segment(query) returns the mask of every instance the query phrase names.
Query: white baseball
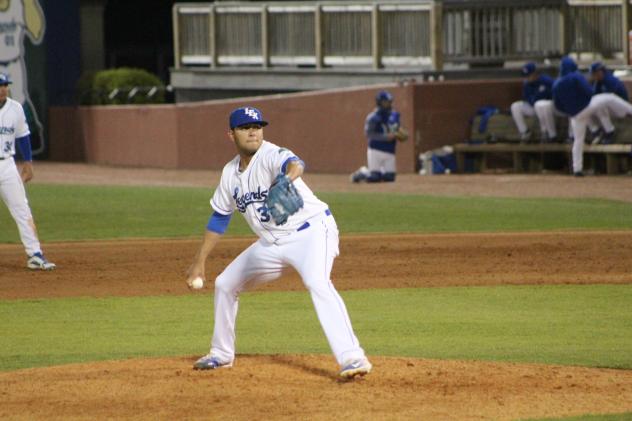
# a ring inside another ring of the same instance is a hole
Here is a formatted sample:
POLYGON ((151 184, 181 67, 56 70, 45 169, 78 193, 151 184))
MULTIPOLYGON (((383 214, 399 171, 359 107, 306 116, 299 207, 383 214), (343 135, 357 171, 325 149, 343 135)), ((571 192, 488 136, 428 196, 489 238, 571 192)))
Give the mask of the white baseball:
POLYGON ((200 277, 196 277, 196 278, 192 280, 190 284, 191 288, 195 289, 199 289, 203 288, 204 284, 204 280, 200 277))

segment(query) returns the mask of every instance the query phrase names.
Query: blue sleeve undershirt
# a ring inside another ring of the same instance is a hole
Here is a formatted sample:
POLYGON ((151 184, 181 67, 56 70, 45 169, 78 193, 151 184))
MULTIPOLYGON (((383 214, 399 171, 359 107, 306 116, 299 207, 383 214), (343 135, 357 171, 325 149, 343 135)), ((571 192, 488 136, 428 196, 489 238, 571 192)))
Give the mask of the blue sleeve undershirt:
POLYGON ((16 145, 20 152, 25 162, 26 161, 32 161, 32 154, 30 137, 31 136, 27 135, 16 139, 16 145))
POLYGON ((231 220, 232 214, 224 215, 215 211, 210 217, 207 226, 207 230, 220 234, 224 234, 231 220))
POLYGON ((286 174, 288 164, 291 162, 296 162, 300 165, 305 169, 305 163, 299 158, 295 156, 293 156, 289 158, 282 164, 281 169, 281 174, 286 174))

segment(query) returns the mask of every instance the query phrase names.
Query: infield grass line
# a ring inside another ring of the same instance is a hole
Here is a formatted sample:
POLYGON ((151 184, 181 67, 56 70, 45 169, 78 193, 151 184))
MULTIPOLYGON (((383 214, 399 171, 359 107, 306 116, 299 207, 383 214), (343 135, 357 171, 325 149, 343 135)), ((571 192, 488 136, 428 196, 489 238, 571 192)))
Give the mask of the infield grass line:
MULTIPOLYGON (((598 199, 504 198, 476 197, 447 197, 378 193, 322 193, 318 196, 329 204, 342 234, 383 233, 516 232, 527 231, 580 230, 632 230, 632 203, 598 199)), ((40 238, 43 242, 133 238, 169 238, 198 237, 203 233, 211 210, 209 201, 213 193, 212 189, 179 187, 85 186, 33 184, 27 186, 30 203, 38 226, 40 238)), ((0 226, 9 227, 0 231, 0 243, 19 243, 17 229, 5 206, 0 206, 0 226)), ((239 236, 252 235, 242 216, 234 215, 226 235, 239 236)))
MULTIPOLYGON (((356 332, 364 349, 371 355, 442 359, 455 359, 537 363, 632 369, 632 313, 628 310, 632 297, 632 285, 563 285, 559 286, 515 286, 361 290, 342 292, 356 332)), ((0 348, 0 370, 102 360, 185 355, 199 356, 208 352, 212 330, 212 294, 191 294, 180 296, 43 299, 41 300, 0 300, 0 322, 3 344, 0 348)), ((237 331, 237 350, 245 354, 331 354, 307 292, 252 292, 241 295, 237 331)))

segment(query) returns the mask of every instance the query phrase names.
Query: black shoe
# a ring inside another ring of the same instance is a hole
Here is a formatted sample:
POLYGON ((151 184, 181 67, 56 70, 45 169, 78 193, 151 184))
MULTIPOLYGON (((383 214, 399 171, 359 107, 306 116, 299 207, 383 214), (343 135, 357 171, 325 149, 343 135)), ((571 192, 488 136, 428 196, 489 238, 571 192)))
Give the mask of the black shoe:
POLYGON ((520 143, 522 144, 526 144, 531 142, 531 140, 532 134, 530 130, 525 131, 527 132, 521 133, 520 134, 520 143))
POLYGON ((584 177, 584 173, 581 171, 577 171, 579 172, 574 172, 573 176, 574 175, 576 177, 584 177))
POLYGON ((590 142, 589 142, 587 137, 586 142, 587 144, 591 144, 593 145, 598 144, 602 141, 604 134, 602 130, 598 129, 597 131, 593 132, 590 133, 590 142))
POLYGON ((615 133, 614 131, 612 132, 605 133, 601 139, 600 144, 606 145, 611 144, 615 142, 615 133))

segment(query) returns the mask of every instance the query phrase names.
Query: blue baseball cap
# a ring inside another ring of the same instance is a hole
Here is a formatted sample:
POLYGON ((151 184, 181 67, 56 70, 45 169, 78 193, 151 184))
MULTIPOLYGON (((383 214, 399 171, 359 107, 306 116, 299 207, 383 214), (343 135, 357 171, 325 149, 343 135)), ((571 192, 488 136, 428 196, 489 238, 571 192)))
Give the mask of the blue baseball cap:
POLYGON ((528 62, 522 67, 521 72, 521 74, 526 77, 531 75, 532 74, 536 71, 536 64, 533 62, 528 62))
POLYGON ((12 83, 12 82, 7 74, 1 73, 0 74, 0 85, 7 85, 12 83))
POLYGON ((393 101, 393 95, 387 91, 383 90, 379 92, 378 92, 376 96, 376 101, 379 106, 379 104, 380 102, 385 100, 388 101, 393 101))
POLYGON ((593 63, 592 63, 590 67, 590 73, 593 73, 600 70, 606 70, 606 67, 602 62, 598 61, 593 63))
POLYGON ((259 124, 262 126, 268 125, 268 122, 264 120, 261 111, 253 107, 248 106, 238 108, 231 112, 229 119, 229 123, 230 129, 249 124, 259 124))

